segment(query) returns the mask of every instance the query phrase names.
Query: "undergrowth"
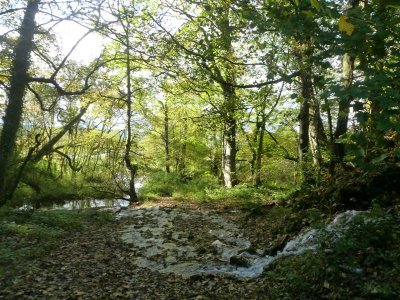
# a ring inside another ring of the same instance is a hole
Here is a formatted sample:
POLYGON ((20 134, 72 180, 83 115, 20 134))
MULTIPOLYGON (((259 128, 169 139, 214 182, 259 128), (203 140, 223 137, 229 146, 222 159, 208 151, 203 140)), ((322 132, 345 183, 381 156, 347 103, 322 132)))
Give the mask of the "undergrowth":
POLYGON ((275 200, 279 201, 287 197, 294 190, 284 189, 274 186, 267 186, 255 187, 250 184, 240 184, 230 189, 223 187, 214 176, 208 175, 196 175, 190 176, 178 173, 168 173, 161 172, 150 175, 144 182, 144 186, 139 191, 140 197, 145 200, 155 200, 161 197, 171 197, 178 201, 191 201, 210 204, 210 205, 241 206, 245 209, 253 210, 260 206, 267 201, 275 200))
MULTIPOLYGON (((341 236, 335 239, 325 238, 317 252, 308 252, 298 256, 289 257, 281 260, 275 264, 273 269, 265 275, 269 278, 268 291, 268 299, 397 299, 400 295, 400 221, 398 213, 391 214, 375 208, 368 218, 356 218, 349 229, 341 236)), ((327 237, 333 233, 326 233, 327 237)))

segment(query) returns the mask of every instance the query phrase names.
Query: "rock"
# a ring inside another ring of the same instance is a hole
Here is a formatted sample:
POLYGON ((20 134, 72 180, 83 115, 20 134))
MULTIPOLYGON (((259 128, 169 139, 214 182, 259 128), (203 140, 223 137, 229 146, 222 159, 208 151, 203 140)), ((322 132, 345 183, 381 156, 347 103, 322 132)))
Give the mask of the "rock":
POLYGON ((224 243, 219 240, 215 240, 211 245, 215 251, 216 254, 222 254, 224 250, 224 248, 227 246, 224 243))
POLYGON ((274 242, 273 246, 268 249, 265 251, 265 255, 271 256, 275 256, 276 254, 284 249, 287 244, 289 237, 288 235, 283 235, 274 242))
POLYGON ((207 297, 202 295, 198 295, 198 297, 197 295, 195 299, 198 300, 206 300, 211 299, 207 297))
POLYGON ((34 211, 35 209, 34 207, 30 205, 25 204, 20 207, 15 210, 22 211, 34 211))
POLYGON ((173 256, 167 256, 165 259, 165 263, 168 264, 173 264, 177 262, 177 258, 173 256))
POLYGON ((244 257, 239 255, 235 256, 232 256, 230 259, 230 264, 233 265, 240 267, 248 267, 252 264, 244 257))

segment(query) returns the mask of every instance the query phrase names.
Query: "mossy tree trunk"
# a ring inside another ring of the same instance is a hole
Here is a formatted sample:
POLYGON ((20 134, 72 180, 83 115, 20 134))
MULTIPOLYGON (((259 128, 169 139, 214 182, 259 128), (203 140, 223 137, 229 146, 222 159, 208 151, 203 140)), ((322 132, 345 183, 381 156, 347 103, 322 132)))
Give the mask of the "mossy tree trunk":
POLYGON ((18 131, 21 122, 23 110, 23 100, 27 83, 29 79, 28 71, 30 66, 30 57, 33 47, 33 42, 35 31, 35 17, 39 9, 40 0, 30 0, 27 5, 20 30, 20 36, 14 50, 14 58, 12 64, 10 86, 8 94, 8 102, 3 121, 3 126, 0 139, 0 206, 5 204, 7 200, 7 180, 10 161, 12 160, 14 150, 18 131))

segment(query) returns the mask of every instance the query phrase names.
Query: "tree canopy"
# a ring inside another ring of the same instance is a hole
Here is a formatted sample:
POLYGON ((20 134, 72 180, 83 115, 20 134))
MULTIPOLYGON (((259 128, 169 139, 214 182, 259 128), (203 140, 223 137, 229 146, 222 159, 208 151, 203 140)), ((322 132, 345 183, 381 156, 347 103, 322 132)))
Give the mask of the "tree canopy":
POLYGON ((48 1, 30 1, 1 2, 0 77, 1 98, 0 179, 0 205, 19 197, 38 199, 46 195, 51 197, 52 191, 46 191, 45 183, 52 180, 72 194, 94 191, 138 201, 135 184, 164 172, 185 181, 206 178, 210 187, 220 184, 229 189, 237 185, 292 188, 320 185, 353 170, 368 172, 384 167, 397 166, 400 155, 399 144, 399 33, 399 7, 395 2, 378 0, 212 1, 95 1, 48 1), (102 40, 103 47, 90 63, 75 59, 88 51, 79 45, 92 33, 102 40), (57 27, 71 21, 81 28, 76 44, 66 51, 62 44, 63 39, 74 32, 59 33, 57 27))

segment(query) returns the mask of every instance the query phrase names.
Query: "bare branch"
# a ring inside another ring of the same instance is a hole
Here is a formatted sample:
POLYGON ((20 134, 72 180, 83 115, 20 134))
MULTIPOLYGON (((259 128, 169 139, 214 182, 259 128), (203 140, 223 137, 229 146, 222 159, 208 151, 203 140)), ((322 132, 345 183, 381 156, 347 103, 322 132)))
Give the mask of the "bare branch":
POLYGON ((68 155, 64 153, 59 150, 54 150, 54 152, 58 154, 67 159, 69 167, 73 170, 73 171, 78 172, 82 169, 83 166, 82 165, 78 167, 75 167, 73 164, 72 160, 68 155))
POLYGON ((18 8, 10 9, 3 11, 0 12, 0 16, 11 13, 22 10, 23 10, 27 9, 25 7, 23 8, 18 8))
POLYGON ((38 92, 32 88, 28 83, 27 85, 27 89, 34 94, 35 97, 39 103, 40 107, 42 111, 46 111, 48 112, 52 110, 57 102, 57 100, 53 101, 48 108, 45 107, 42 99, 38 92))
POLYGON ((97 63, 93 68, 87 75, 84 80, 84 85, 81 90, 72 91, 68 91, 63 88, 55 79, 53 75, 49 78, 39 77, 30 77, 27 82, 34 82, 45 83, 53 85, 59 94, 60 95, 66 96, 77 95, 81 95, 83 94, 90 88, 89 81, 92 75, 100 68, 109 62, 111 60, 109 60, 99 63, 97 63))

